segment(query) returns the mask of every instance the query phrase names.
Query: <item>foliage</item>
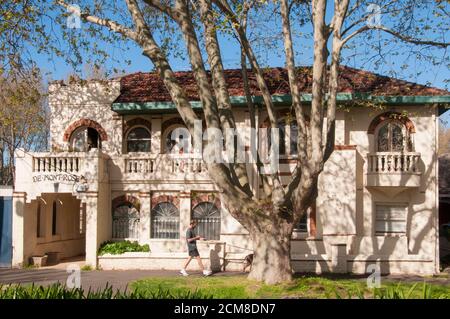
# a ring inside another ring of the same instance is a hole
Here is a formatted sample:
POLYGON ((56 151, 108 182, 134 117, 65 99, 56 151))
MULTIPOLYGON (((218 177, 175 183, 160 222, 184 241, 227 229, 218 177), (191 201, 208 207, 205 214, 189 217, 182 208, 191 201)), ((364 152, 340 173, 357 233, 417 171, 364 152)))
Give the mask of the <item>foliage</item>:
POLYGON ((162 290, 182 292, 193 291, 200 293, 208 293, 214 298, 236 299, 249 298, 334 298, 341 299, 346 298, 369 299, 373 298, 380 299, 411 299, 450 298, 450 290, 449 286, 434 285, 424 282, 421 287, 418 283, 396 283, 386 280, 381 288, 370 289, 366 285, 365 279, 360 280, 356 279, 328 278, 313 276, 298 276, 293 282, 274 285, 270 285, 246 279, 242 276, 225 277, 219 277, 197 278, 193 277, 181 278, 152 278, 140 280, 131 284, 132 290, 144 296, 162 290))
POLYGON ((145 298, 158 299, 204 299, 211 298, 210 295, 193 291, 183 291, 179 290, 172 291, 160 289, 147 293, 144 295, 136 291, 130 292, 118 290, 114 290, 112 286, 107 283, 103 289, 98 289, 94 291, 90 289, 86 290, 82 288, 70 288, 60 283, 56 283, 48 286, 36 286, 33 284, 29 286, 14 285, 0 286, 0 299, 141 299, 145 298))
POLYGON ((110 254, 116 255, 118 254, 122 254, 126 252, 149 252, 150 250, 149 246, 148 244, 140 245, 136 242, 126 241, 121 241, 117 242, 107 241, 102 244, 99 249, 98 253, 99 255, 110 254))
POLYGON ((2 184, 12 184, 14 177, 14 153, 17 148, 22 148, 26 151, 40 151, 46 149, 48 140, 49 113, 45 103, 45 97, 41 77, 38 70, 33 70, 28 72, 22 77, 13 76, 0 73, 0 178, 2 184))
MULTIPOLYGON (((16 20, 21 24, 17 34, 20 43, 36 41, 38 51, 64 58, 77 69, 84 63, 91 63, 98 69, 102 62, 112 57, 115 47, 121 43, 125 48, 138 47, 154 66, 164 82, 181 117, 192 134, 195 121, 200 118, 188 102, 189 94, 173 74, 174 51, 185 46, 178 44, 181 35, 186 45, 185 55, 191 64, 207 127, 225 131, 227 127, 235 128, 236 124, 226 83, 220 46, 234 36, 239 41, 229 41, 225 52, 240 52, 243 78, 249 61, 273 128, 277 127, 279 120, 270 91, 271 81, 264 78, 264 71, 254 47, 263 41, 252 41, 251 34, 262 35, 271 42, 266 51, 271 57, 284 54, 292 103, 298 126, 297 135, 298 148, 297 167, 291 178, 284 182, 276 170, 271 174, 259 174, 262 184, 262 194, 255 194, 249 186, 254 177, 248 176, 244 165, 226 165, 215 161, 214 165, 207 165, 208 173, 216 187, 223 190, 221 199, 230 212, 251 234, 254 240, 271 241, 271 250, 256 252, 254 258, 267 261, 269 252, 277 250, 287 252, 289 247, 282 247, 290 238, 293 225, 315 200, 319 175, 334 149, 335 111, 337 103, 339 65, 343 57, 341 53, 343 47, 353 59, 363 53, 364 61, 358 64, 367 68, 391 67, 392 63, 389 55, 397 62, 399 52, 415 57, 419 61, 427 60, 434 66, 443 66, 449 59, 443 50, 450 45, 446 40, 448 29, 448 15, 445 6, 430 0, 335 1, 334 6, 327 6, 326 0, 300 2, 285 0, 273 2, 231 1, 208 0, 191 2, 187 1, 131 0, 125 1, 78 1, 76 6, 64 1, 27 0, 23 1, 8 1, 2 9, 6 14, 6 35, 0 39, 0 43, 6 44, 6 52, 16 47, 8 42, 10 31, 16 20), (311 108, 309 114, 303 106, 294 57, 301 52, 309 52, 313 60, 311 108), (275 41, 261 32, 261 24, 254 24, 258 13, 264 13, 273 20, 265 28, 274 31, 275 41), (383 23, 373 23, 374 13, 367 9, 373 1, 379 9, 378 14, 383 15, 383 23), (305 33, 311 36, 306 44, 297 34, 305 33), (409 46, 412 50, 398 50, 399 43, 409 46), (393 50, 383 50, 393 45, 393 50)), ((255 268, 249 276, 269 283, 281 282, 291 277, 289 266, 278 269, 274 265, 271 272, 263 272, 255 268)), ((244 83, 251 122, 256 123, 256 119, 248 79, 244 83)), ((278 264, 289 264, 289 256, 277 254, 285 259, 278 264)), ((408 66, 407 62, 400 67, 402 74, 408 66)), ((111 247, 112 252, 120 251, 119 245, 111 247)))
POLYGON ((81 270, 84 271, 92 271, 93 269, 91 265, 85 265, 81 267, 81 270))
POLYGON ((439 126, 439 147, 438 154, 441 155, 448 153, 450 153, 450 128, 446 127, 440 121, 439 126))
POLYGON ((112 286, 107 283, 104 288, 95 290, 80 288, 69 288, 64 285, 57 283, 47 286, 37 286, 33 284, 28 286, 16 285, 0 285, 0 299, 149 299, 200 299, 223 298, 227 299, 264 298, 333 298, 341 299, 346 298, 371 299, 428 299, 435 298, 450 299, 450 288, 446 286, 416 283, 412 284, 387 282, 380 288, 370 289, 366 287, 364 280, 341 279, 337 278, 332 279, 312 276, 300 276, 290 283, 270 285, 248 280, 240 276, 227 277, 189 278, 151 278, 137 281, 131 284, 131 289, 119 290, 114 290, 112 286))

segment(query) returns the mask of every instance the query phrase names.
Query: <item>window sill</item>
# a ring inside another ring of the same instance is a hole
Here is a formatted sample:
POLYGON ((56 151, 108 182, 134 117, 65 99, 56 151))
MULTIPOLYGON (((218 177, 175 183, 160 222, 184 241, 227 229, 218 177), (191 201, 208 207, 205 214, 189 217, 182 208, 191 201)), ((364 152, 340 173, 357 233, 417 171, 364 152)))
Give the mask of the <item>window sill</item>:
POLYGON ((294 160, 298 159, 298 155, 279 155, 279 159, 289 159, 293 160, 296 159, 294 160))
POLYGON ((392 237, 394 238, 407 237, 405 233, 398 234, 386 233, 376 233, 375 236, 378 237, 392 237))
POLYGON ((308 232, 293 231, 291 238, 292 239, 307 239, 311 238, 308 233, 308 232))

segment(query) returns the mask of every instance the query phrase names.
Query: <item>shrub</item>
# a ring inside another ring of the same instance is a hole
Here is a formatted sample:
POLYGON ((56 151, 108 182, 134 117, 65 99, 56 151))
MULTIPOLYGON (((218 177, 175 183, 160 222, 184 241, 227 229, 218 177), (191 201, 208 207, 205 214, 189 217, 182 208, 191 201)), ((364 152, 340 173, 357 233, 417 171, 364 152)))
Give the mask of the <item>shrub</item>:
POLYGON ((98 255, 111 254, 115 255, 120 254, 122 254, 126 252, 149 252, 150 250, 149 245, 147 244, 143 245, 139 245, 138 242, 124 241, 115 242, 107 241, 102 244, 99 249, 98 254, 98 255))
POLYGON ((93 269, 91 265, 85 265, 81 267, 81 270, 84 271, 92 271, 93 269))
POLYGON ((148 293, 136 292, 128 292, 117 290, 114 291, 112 286, 107 283, 105 287, 94 291, 90 289, 85 291, 83 288, 69 288, 59 282, 48 286, 36 286, 33 284, 29 286, 13 285, 0 286, 0 299, 141 299, 145 298, 160 299, 210 299, 212 296, 196 291, 170 291, 166 289, 159 289, 156 291, 148 293))

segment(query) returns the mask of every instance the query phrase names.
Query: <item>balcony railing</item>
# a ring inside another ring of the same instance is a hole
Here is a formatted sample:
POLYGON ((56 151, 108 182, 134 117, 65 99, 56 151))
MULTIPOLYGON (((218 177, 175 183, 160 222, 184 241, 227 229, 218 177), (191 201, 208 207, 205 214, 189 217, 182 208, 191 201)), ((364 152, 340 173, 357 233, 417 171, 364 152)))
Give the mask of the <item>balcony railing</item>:
POLYGON ((420 153, 412 152, 403 153, 381 152, 368 154, 368 173, 376 173, 380 174, 385 173, 419 173, 418 163, 420 159, 420 153))
POLYGON ((140 155, 127 155, 125 158, 125 173, 128 174, 140 173, 138 174, 156 173, 160 172, 173 174, 182 173, 188 174, 191 173, 206 173, 206 167, 201 158, 194 157, 190 154, 178 154, 180 155, 165 154, 155 155, 153 154, 144 156, 140 155))
POLYGON ((63 154, 65 155, 47 153, 42 155, 38 154, 33 155, 33 162, 32 171, 40 173, 55 173, 59 172, 70 173, 77 173, 81 171, 82 167, 82 157, 75 153, 71 154, 63 154))
POLYGON ((368 155, 366 186, 375 187, 420 187, 421 181, 421 170, 420 161, 421 157, 420 153, 412 152, 399 153, 393 152, 379 152, 375 153, 369 153, 368 155))

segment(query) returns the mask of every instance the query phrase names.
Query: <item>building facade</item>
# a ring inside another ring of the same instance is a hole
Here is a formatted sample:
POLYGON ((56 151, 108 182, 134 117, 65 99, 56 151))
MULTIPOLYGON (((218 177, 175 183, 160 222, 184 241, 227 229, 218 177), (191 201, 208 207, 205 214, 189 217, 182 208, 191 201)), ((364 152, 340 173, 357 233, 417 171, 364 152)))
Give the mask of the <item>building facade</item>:
MULTIPOLYGON (((161 80, 153 73, 138 73, 107 81, 54 82, 49 89, 49 103, 51 111, 51 151, 44 153, 27 153, 19 150, 16 155, 16 178, 13 199, 13 266, 26 265, 30 257, 57 251, 64 257, 85 255, 86 263, 104 269, 179 269, 186 255, 185 232, 191 219, 199 220, 199 231, 208 241, 198 243, 202 257, 215 270, 240 270, 243 258, 252 252, 252 245, 247 232, 228 212, 202 161, 188 152, 172 152, 174 131, 184 126, 161 80), (98 256, 97 251, 102 242, 126 239, 150 245, 151 252, 98 256)), ((294 271, 366 273, 369 265, 378 264, 382 273, 413 273, 432 274, 439 271, 437 126, 439 116, 450 101, 450 92, 377 75, 343 66, 341 71, 336 126, 335 149, 319 179, 318 198, 293 232, 291 258, 294 271)), ((284 69, 270 69, 266 74, 274 102, 279 112, 281 134, 279 168, 282 178, 287 180, 296 163, 296 123, 292 121, 287 75, 284 69)), ((227 70, 226 74, 237 127, 244 130, 251 126, 239 70, 227 70)), ((177 78, 185 88, 194 110, 202 117, 201 108, 192 73, 178 71, 177 78)), ((256 121, 258 130, 264 130, 267 117, 254 77, 250 74, 251 91, 257 108, 256 121)), ((305 106, 310 105, 310 68, 300 68, 299 75, 305 106)), ((261 185, 255 174, 256 165, 248 162, 247 169, 253 190, 259 195, 261 185)), ((249 137, 244 134, 244 141, 249 144, 249 137)))

